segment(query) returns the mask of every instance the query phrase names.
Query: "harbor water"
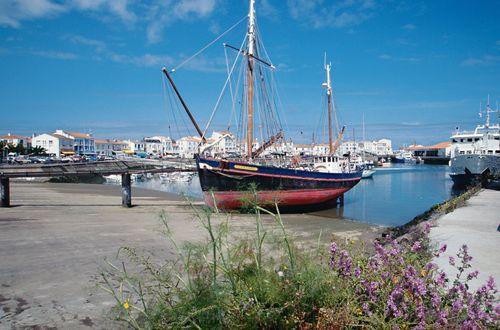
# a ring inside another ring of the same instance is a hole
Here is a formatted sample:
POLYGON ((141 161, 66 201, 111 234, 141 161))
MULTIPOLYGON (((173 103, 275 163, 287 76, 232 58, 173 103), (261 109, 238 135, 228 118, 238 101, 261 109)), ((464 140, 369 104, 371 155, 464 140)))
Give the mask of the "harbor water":
MULTIPOLYGON (((391 164, 391 167, 378 168, 372 178, 363 180, 355 187, 345 194, 345 206, 317 212, 312 214, 324 217, 347 219, 385 226, 395 226, 405 224, 437 203, 443 202, 459 192, 453 189, 453 183, 449 176, 449 167, 444 165, 417 165, 391 164)), ((202 194, 197 175, 189 181, 172 181, 166 182, 155 177, 148 180, 135 182, 134 186, 150 189, 182 194, 196 198, 201 198, 202 194)))

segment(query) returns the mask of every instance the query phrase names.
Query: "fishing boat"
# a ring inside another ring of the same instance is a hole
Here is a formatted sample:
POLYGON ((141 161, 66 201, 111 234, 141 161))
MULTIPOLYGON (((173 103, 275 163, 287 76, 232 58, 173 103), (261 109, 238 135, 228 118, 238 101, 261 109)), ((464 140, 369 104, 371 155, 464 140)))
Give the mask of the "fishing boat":
MULTIPOLYGON (((206 151, 207 140, 205 136, 208 126, 202 131, 181 95, 172 78, 172 70, 162 69, 178 100, 186 112, 201 139, 199 150, 195 157, 200 182, 207 206, 228 210, 241 208, 255 203, 262 206, 272 206, 277 205, 282 209, 290 209, 300 211, 330 207, 336 202, 337 198, 355 186, 361 179, 361 171, 351 171, 349 166, 341 167, 342 161, 332 153, 324 157, 318 157, 311 165, 294 159, 274 159, 270 157, 260 157, 268 148, 285 140, 284 131, 277 121, 276 102, 273 98, 269 73, 275 70, 259 38, 256 23, 255 0, 249 0, 249 9, 247 30, 241 47, 234 47, 224 43, 225 47, 234 50, 241 57, 243 76, 242 99, 232 104, 240 104, 242 109, 242 155, 238 158, 210 157, 206 151), (261 131, 267 131, 267 138, 255 144, 254 120, 258 116, 265 127, 261 131)), ((333 136, 330 130, 330 151, 333 151, 333 136)), ((229 79, 233 70, 227 70, 229 79)), ((331 128, 331 109, 329 113, 331 128)))

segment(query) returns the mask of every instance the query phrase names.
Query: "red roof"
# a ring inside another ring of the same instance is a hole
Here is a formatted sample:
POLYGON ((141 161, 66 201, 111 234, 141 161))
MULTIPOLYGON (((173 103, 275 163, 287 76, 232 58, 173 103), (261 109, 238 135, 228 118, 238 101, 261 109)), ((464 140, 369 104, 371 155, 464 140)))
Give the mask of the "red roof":
POLYGON ((91 138, 91 135, 87 133, 72 132, 68 131, 63 131, 67 134, 73 137, 80 138, 91 138))
POLYGON ((11 134, 7 134, 7 135, 0 136, 0 139, 6 140, 17 139, 26 139, 27 137, 16 135, 11 134))
POLYGON ((441 142, 434 145, 428 146, 420 146, 422 145, 416 146, 412 146, 407 149, 410 150, 431 150, 444 149, 450 146, 451 144, 451 142, 447 141, 445 142, 441 142))

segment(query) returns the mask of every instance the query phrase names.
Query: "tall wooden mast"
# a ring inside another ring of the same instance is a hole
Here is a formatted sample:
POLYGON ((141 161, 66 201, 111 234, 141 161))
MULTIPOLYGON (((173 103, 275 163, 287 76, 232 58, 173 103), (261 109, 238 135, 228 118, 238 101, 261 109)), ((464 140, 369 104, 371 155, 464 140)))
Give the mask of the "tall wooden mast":
POLYGON ((333 113, 332 92, 330 72, 331 68, 331 63, 326 64, 326 53, 325 56, 325 62, 324 66, 326 73, 326 83, 323 84, 327 91, 328 116, 328 124, 329 146, 329 150, 330 154, 334 154, 333 128, 332 130, 333 118, 332 120, 333 113))
POLYGON ((254 122, 253 115, 254 85, 253 60, 255 49, 255 11, 254 7, 255 3, 255 0, 249 0, 249 13, 248 36, 248 54, 247 58, 248 62, 247 75, 247 135, 246 133, 247 154, 248 158, 252 158, 253 134, 253 126, 254 122))

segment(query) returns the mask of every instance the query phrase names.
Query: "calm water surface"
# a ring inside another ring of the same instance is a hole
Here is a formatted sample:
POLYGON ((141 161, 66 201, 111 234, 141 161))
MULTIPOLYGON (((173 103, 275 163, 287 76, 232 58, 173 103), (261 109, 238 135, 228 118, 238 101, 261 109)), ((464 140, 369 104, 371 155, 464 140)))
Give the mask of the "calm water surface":
MULTIPOLYGON (((387 168, 378 168, 372 179, 364 179, 354 188, 345 194, 345 202, 344 207, 313 213, 325 217, 344 218, 386 226, 400 225, 409 221, 435 204, 445 201, 458 192, 452 189, 452 182, 449 176, 449 167, 444 165, 397 165, 387 168)), ((158 178, 142 182, 135 182, 134 186, 176 193, 181 193, 200 198, 202 195, 197 176, 189 182, 163 183, 158 178)))
POLYGON ((372 179, 364 179, 354 188, 345 195, 345 203, 343 208, 323 211, 317 213, 325 216, 342 217, 387 226, 402 225, 428 209, 433 205, 445 201, 459 192, 452 189, 453 183, 449 175, 449 167, 445 165, 394 165, 388 168, 378 168, 372 179))

